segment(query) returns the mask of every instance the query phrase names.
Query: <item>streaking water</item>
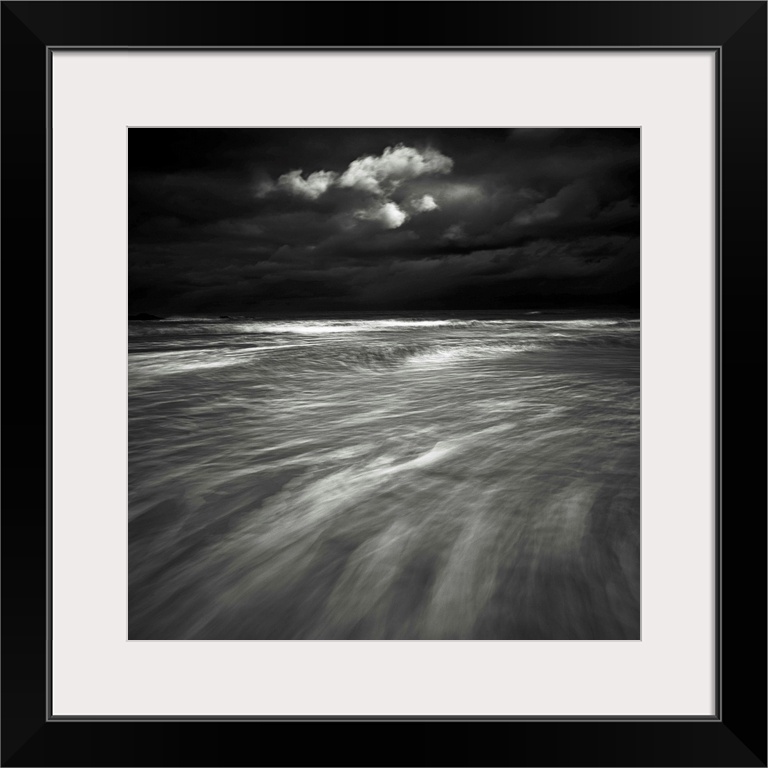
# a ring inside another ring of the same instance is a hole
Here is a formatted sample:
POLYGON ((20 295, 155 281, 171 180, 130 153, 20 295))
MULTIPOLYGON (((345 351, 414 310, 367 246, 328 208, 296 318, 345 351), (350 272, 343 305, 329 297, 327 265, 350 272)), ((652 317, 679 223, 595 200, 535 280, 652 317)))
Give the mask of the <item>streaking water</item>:
POLYGON ((137 639, 638 639, 640 626, 639 461, 639 320, 630 318, 522 313, 490 316, 404 315, 363 319, 184 319, 129 324, 129 637, 137 639))

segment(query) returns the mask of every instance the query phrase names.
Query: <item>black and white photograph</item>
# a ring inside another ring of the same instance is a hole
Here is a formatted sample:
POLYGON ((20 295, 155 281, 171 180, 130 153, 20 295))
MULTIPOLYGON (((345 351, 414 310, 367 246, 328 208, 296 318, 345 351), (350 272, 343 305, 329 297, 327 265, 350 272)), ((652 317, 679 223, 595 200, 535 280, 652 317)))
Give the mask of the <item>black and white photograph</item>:
POLYGON ((640 640, 640 128, 143 128, 128 129, 128 640, 640 640))

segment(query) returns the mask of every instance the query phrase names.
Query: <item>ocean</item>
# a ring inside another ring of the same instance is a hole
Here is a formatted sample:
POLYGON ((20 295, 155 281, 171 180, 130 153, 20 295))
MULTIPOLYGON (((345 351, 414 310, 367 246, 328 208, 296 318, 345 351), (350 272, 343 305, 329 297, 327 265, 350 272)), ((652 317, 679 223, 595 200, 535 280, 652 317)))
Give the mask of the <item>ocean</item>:
POLYGON ((638 317, 615 313, 522 311, 515 313, 406 313, 362 316, 181 318, 129 323, 129 639, 286 640, 559 640, 640 639, 640 323, 638 317))

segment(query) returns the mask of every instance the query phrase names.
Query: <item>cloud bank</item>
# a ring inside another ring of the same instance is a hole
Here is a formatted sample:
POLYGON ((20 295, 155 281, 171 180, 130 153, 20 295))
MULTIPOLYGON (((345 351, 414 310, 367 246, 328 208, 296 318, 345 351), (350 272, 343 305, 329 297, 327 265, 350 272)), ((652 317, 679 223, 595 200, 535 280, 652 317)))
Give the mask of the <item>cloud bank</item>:
POLYGON ((412 308, 446 309, 606 303, 638 305, 639 297, 640 224, 639 133, 636 129, 551 129, 547 131, 489 129, 129 129, 129 301, 132 314, 354 311, 412 308))

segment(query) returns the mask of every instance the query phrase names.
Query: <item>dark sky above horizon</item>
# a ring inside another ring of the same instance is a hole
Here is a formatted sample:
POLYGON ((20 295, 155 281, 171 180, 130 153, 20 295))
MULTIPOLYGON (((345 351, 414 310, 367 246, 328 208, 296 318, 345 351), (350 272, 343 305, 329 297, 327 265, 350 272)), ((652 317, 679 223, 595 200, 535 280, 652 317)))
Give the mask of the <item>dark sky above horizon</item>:
POLYGON ((160 314, 486 309, 539 307, 639 306, 640 266, 640 130, 632 129, 174 129, 135 128, 129 129, 129 311, 160 314))

